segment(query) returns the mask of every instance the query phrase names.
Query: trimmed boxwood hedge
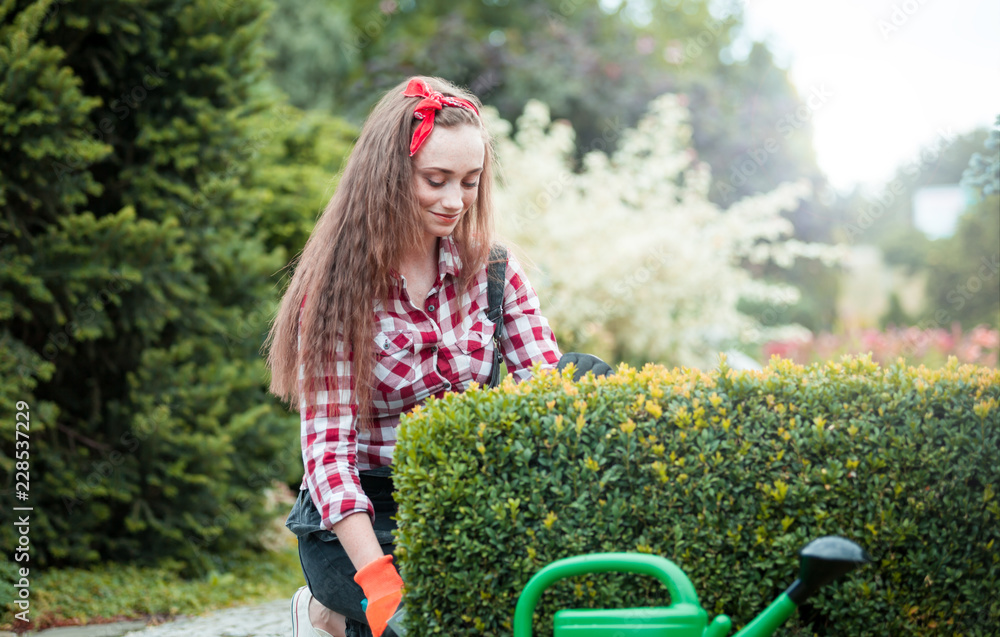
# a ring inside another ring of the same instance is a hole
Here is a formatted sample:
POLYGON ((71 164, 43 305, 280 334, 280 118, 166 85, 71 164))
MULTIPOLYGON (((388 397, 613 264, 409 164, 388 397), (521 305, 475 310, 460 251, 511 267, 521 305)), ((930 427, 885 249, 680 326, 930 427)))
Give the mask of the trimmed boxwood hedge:
MULTIPOLYGON (((622 365, 613 376, 572 382, 567 374, 537 370, 533 380, 515 385, 509 378, 493 391, 478 388, 430 401, 402 419, 394 463, 398 503, 397 560, 405 583, 410 635, 510 635, 516 600, 528 579, 551 560, 591 552, 646 551, 672 559, 689 575, 710 617, 725 611, 740 628, 786 588, 797 575, 797 551, 812 538, 836 533, 864 545, 876 561, 817 594, 786 624, 785 635, 988 635, 1000 625, 1000 503, 1000 371, 950 362, 941 370, 872 363, 870 357, 844 357, 841 361, 804 367, 776 358, 761 372, 736 372, 722 364, 712 372, 647 365, 641 371, 622 365)), ((551 614, 561 608, 668 606, 667 589, 651 578, 605 573, 563 581, 544 594, 535 619, 536 635, 551 634, 551 614)))

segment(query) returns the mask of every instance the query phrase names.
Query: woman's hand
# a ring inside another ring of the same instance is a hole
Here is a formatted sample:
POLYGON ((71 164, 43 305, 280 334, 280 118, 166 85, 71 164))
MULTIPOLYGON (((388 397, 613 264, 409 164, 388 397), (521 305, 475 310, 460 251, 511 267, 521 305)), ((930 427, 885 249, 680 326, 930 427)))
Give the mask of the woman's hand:
POLYGON ((375 637, 381 637, 389 620, 397 610, 401 600, 403 583, 396 569, 392 563, 393 555, 384 555, 361 568, 357 572, 354 579, 365 593, 367 602, 365 612, 368 623, 375 637))
POLYGON ((573 352, 569 352, 562 355, 557 365, 557 370, 561 372, 570 363, 574 364, 575 368, 573 380, 576 381, 583 377, 589 371, 593 371, 596 376, 604 376, 612 372, 612 368, 600 358, 589 354, 573 352))
POLYGON ((384 555, 373 530, 371 521, 367 513, 358 512, 347 516, 332 526, 334 531, 357 571, 354 577, 355 582, 361 587, 367 599, 366 617, 375 637, 381 637, 388 621, 396 611, 401 599, 402 581, 392 562, 392 555, 384 555))

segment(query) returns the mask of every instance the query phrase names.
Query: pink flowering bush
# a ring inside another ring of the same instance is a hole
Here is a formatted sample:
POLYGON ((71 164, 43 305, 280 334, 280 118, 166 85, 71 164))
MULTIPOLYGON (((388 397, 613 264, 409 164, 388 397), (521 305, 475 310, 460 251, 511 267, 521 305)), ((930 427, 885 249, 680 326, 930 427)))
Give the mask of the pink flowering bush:
POLYGON ((890 328, 884 331, 874 329, 852 330, 842 334, 823 333, 802 338, 767 342, 761 350, 766 361, 775 355, 803 364, 839 359, 842 355, 871 353, 873 361, 887 365, 902 356, 912 366, 924 365, 930 368, 942 367, 952 355, 961 363, 968 363, 997 368, 1000 351, 1000 331, 981 325, 964 334, 956 322, 949 331, 943 328, 923 329, 918 327, 890 328))

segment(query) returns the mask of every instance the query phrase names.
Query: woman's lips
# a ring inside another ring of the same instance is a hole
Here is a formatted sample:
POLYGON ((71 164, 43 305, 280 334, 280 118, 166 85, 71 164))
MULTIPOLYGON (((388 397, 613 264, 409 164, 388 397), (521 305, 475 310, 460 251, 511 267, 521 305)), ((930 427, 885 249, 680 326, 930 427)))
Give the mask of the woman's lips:
POLYGON ((452 221, 457 220, 460 214, 448 215, 432 212, 430 213, 446 221, 452 221))

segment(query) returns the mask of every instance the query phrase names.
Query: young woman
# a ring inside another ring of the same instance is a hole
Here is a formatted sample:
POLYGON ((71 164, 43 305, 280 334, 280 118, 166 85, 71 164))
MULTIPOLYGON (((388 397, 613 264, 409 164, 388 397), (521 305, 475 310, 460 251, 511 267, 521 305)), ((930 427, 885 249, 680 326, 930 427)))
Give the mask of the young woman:
MULTIPOLYGON (((389 473, 400 415, 431 396, 465 390, 473 380, 486 385, 492 368, 494 324, 487 318, 487 264, 493 242, 493 149, 475 96, 439 78, 414 77, 387 92, 366 121, 334 195, 304 247, 268 338, 272 394, 299 402, 304 477, 287 525, 297 536, 306 585, 292 599, 293 636, 364 635, 369 628, 378 637, 399 605, 403 584, 392 562, 395 503, 389 473)), ((508 255, 505 268, 502 353, 509 372, 519 381, 529 377, 533 363, 549 369, 563 362, 551 328, 539 311, 539 302, 517 259, 508 255)), ((577 360, 578 369, 593 364, 577 360)))

